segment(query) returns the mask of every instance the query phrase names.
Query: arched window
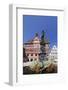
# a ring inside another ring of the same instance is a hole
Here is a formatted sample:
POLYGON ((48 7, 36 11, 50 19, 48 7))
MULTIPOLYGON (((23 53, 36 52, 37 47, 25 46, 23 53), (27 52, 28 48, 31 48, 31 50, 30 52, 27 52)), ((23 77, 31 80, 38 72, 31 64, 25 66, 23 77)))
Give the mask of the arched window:
POLYGON ((26 60, 29 61, 29 59, 26 60))
POLYGON ((26 55, 29 56, 29 54, 26 55))
POLYGON ((33 54, 30 55, 33 56, 33 54))
POLYGON ((33 59, 29 60, 32 61, 33 61, 33 59))
POLYGON ((37 54, 34 55, 37 56, 37 54))

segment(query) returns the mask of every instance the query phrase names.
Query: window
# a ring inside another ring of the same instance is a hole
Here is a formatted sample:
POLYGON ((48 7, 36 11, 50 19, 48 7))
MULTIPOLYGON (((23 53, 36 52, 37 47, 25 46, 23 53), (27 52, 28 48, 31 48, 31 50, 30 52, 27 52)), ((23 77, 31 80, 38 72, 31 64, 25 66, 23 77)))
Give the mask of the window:
POLYGON ((33 56, 33 54, 30 55, 33 56))
POLYGON ((26 60, 29 61, 29 59, 26 60))
POLYGON ((33 59, 29 60, 32 61, 33 61, 33 59))
POLYGON ((34 55, 37 56, 37 54, 34 55))
POLYGON ((29 54, 26 55, 29 56, 29 54))

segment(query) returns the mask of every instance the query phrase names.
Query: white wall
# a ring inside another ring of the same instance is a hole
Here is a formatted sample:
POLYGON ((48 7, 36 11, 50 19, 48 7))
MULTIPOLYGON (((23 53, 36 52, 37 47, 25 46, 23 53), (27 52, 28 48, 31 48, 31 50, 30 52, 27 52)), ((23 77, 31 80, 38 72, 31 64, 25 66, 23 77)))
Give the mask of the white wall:
MULTIPOLYGON (((9 54, 8 50, 9 52, 9 44, 8 46, 9 42, 8 43, 9 39, 9 4, 13 3, 22 4, 24 5, 25 4, 29 6, 33 6, 37 7, 38 6, 43 7, 43 8, 47 6, 51 6, 56 8, 58 5, 59 9, 61 7, 66 8, 65 17, 66 21, 65 25, 65 29, 63 30, 65 30, 63 43, 61 44, 64 44, 65 48, 61 51, 65 50, 64 51, 65 54, 66 52, 65 57, 65 61, 66 59, 68 60, 67 56, 68 56, 67 52, 68 50, 68 38, 67 40, 68 36, 68 26, 67 28, 68 24, 67 26, 68 22, 68 2, 67 2, 68 0, 0 0, 0 88, 1 88, 0 90, 6 89, 7 90, 7 89, 10 90, 8 89, 13 90, 11 89, 16 90, 16 89, 19 90, 17 89, 22 90, 24 89, 25 90, 29 89, 27 90, 31 89, 30 90, 36 89, 43 90, 41 89, 48 90, 56 90, 54 89, 59 90, 57 89, 65 90, 63 89, 67 90, 67 84, 56 84, 52 85, 53 84, 49 85, 45 85, 47 84, 35 86, 32 86, 34 85, 28 86, 12 87, 11 87, 7 84, 8 80, 8 76, 9 64, 9 60, 8 55, 9 57, 8 53, 9 54)), ((68 66, 68 61, 66 61, 67 63, 66 62, 67 67, 66 65, 67 69, 65 70, 68 70, 68 66)), ((68 76, 68 71, 67 72, 66 76, 68 76)), ((67 78, 67 82, 68 84, 68 77, 67 78)))

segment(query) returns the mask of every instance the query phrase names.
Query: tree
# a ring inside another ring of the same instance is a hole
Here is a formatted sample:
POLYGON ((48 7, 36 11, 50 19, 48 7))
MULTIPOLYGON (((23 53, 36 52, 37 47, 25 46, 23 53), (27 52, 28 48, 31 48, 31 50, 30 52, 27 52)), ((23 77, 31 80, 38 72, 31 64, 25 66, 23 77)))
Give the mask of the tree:
POLYGON ((23 48, 23 62, 27 62, 28 61, 28 57, 27 57, 25 52, 25 48, 23 48))

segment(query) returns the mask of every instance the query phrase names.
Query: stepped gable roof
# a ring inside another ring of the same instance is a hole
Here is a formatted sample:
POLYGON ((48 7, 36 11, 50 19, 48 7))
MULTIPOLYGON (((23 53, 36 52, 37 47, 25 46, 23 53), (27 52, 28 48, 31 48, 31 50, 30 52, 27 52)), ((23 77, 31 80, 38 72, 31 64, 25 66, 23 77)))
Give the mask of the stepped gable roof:
MULTIPOLYGON (((33 38, 32 40, 29 40, 25 43, 23 44, 33 44, 33 40, 34 42, 33 38)), ((50 43, 48 39, 46 39, 45 42, 45 44, 49 44, 50 43)), ((42 40, 40 39, 39 39, 40 41, 42 40)))
MULTIPOLYGON (((23 44, 33 44, 34 42, 34 40, 38 40, 38 38, 41 43, 41 39, 39 38, 38 33, 36 33, 34 38, 31 40, 29 40, 25 43, 23 44)), ((45 44, 49 44, 50 42, 46 37, 45 42, 45 44)))

